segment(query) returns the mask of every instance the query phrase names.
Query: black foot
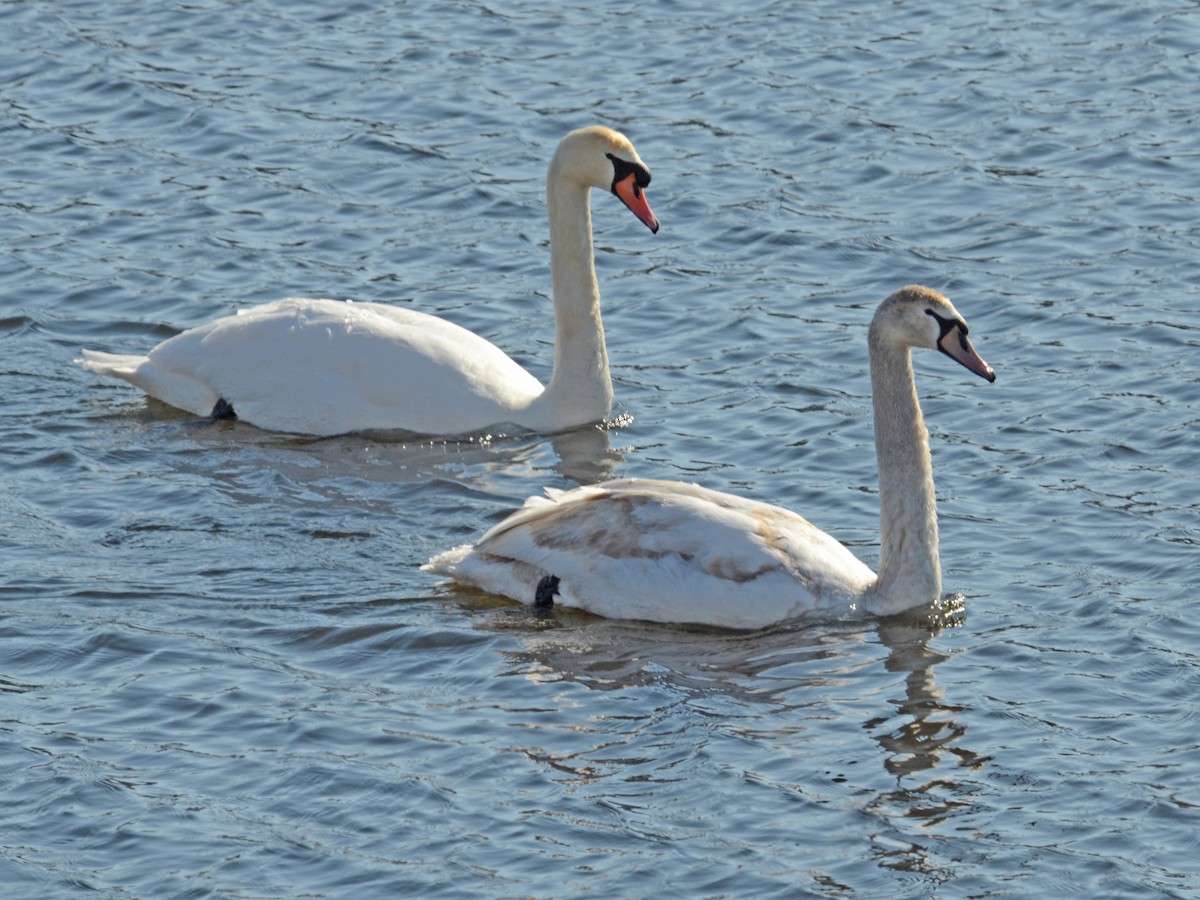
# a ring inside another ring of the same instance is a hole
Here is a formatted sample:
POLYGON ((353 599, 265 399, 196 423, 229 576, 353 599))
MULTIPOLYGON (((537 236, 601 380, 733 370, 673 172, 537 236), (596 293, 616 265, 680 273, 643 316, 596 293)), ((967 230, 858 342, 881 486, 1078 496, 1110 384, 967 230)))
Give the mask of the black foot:
POLYGON ((237 419, 237 415, 233 407, 228 401, 223 398, 219 398, 216 402, 211 413, 211 417, 216 420, 230 420, 237 419))
POLYGON ((558 595, 560 579, 553 575, 546 575, 539 582, 535 592, 534 607, 540 609, 548 609, 554 605, 554 596, 558 595))

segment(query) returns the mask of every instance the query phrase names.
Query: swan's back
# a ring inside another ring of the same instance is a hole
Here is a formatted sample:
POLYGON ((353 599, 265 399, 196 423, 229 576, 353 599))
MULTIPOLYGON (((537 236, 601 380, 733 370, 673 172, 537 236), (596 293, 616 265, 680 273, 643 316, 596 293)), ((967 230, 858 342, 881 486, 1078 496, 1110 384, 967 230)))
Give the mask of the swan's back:
POLYGON ((873 582, 873 573, 842 545, 794 512, 694 485, 646 479, 624 479, 536 498, 485 534, 473 547, 457 549, 434 559, 427 568, 489 591, 532 604, 539 581, 548 574, 559 578, 558 603, 610 617, 668 622, 693 622, 735 628, 756 628, 818 610, 849 610, 873 582))
POLYGON ((457 434, 479 427, 480 422, 498 423, 526 407, 544 391, 540 383, 491 343, 449 321, 409 309, 371 303, 293 298, 262 305, 185 332, 158 345, 145 358, 119 358, 120 366, 93 355, 88 367, 128 380, 165 402, 200 415, 208 415, 219 398, 230 400, 238 417, 268 430, 313 434, 336 434, 354 430, 402 428, 419 433, 457 434))

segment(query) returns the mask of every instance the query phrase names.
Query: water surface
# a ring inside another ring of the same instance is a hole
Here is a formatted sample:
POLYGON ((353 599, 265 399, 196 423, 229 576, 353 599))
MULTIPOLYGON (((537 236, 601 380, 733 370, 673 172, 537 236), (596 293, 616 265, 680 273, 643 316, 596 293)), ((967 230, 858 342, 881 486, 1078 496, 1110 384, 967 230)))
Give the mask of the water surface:
POLYGON ((209 2, 138 7, 70 0, 0 5, 0 459, 0 875, 12 896, 307 897, 481 896, 1184 897, 1200 894, 1200 666, 1195 608, 1200 410, 1200 230, 1197 226, 1200 11, 1194 3, 1068 4, 681 3, 614 6, 209 2), (561 611, 548 618, 495 598, 447 588, 417 566, 505 516, 531 493, 617 475, 680 478, 777 502, 803 513, 875 564, 879 539, 864 330, 876 302, 909 281, 948 292, 1000 378, 989 386, 930 353, 915 361, 938 477, 945 597, 939 609, 894 620, 791 625, 749 635, 614 622, 561 611), (310 441, 196 420, 75 367, 80 346, 130 353, 246 304, 294 294, 369 299, 438 312, 492 339, 544 380, 552 358, 544 168, 562 133, 595 121, 624 130, 655 174, 649 197, 664 226, 654 237, 603 193, 593 196, 597 258, 618 405, 610 428, 453 445, 356 436, 310 441))

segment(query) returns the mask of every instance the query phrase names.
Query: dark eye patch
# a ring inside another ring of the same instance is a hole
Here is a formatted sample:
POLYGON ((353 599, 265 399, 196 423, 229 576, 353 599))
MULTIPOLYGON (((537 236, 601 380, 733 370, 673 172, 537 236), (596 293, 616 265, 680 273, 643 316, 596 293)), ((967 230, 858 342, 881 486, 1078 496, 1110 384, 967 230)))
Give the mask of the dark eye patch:
POLYGON ((606 153, 607 158, 612 162, 614 169, 614 178, 611 190, 615 193, 615 185, 624 180, 631 174, 634 175, 636 187, 640 189, 648 186, 651 181, 651 173, 645 167, 618 157, 611 153, 606 153))
POLYGON ((961 320, 943 317, 933 310, 928 308, 924 311, 938 322, 940 331, 938 340, 939 344, 951 331, 958 328, 960 336, 960 340, 964 347, 968 345, 966 339, 968 332, 968 326, 961 320))
POLYGON ((956 332, 960 349, 968 353, 973 353, 968 337, 968 325, 960 320, 941 316, 931 309, 924 310, 938 322, 940 331, 937 342, 938 348, 946 352, 943 346, 943 342, 951 332, 956 332))

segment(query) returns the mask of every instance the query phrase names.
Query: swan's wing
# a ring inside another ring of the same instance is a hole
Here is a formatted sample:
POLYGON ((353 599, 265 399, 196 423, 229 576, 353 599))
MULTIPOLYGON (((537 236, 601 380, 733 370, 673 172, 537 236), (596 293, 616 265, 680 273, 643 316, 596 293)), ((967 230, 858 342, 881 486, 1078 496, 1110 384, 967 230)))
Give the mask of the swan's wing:
POLYGON ((196 409, 194 397, 227 399, 240 418, 267 429, 315 434, 332 434, 365 429, 403 429, 420 433, 454 434, 506 421, 505 414, 525 407, 542 392, 541 384, 490 342, 446 320, 411 310, 367 303, 290 299, 249 309, 177 335, 154 348, 142 366, 141 381, 130 379, 165 401, 203 415, 212 407, 196 409), (162 390, 173 381, 202 387, 171 391, 162 390))
POLYGON ((559 578, 559 602, 606 616, 672 622, 695 622, 738 628, 759 627, 816 610, 850 605, 873 580, 872 572, 840 544, 801 517, 786 510, 687 484, 630 478, 529 500, 523 508, 485 534, 474 547, 457 549, 434 559, 427 568, 490 591, 532 603, 539 580, 548 574, 559 578))

